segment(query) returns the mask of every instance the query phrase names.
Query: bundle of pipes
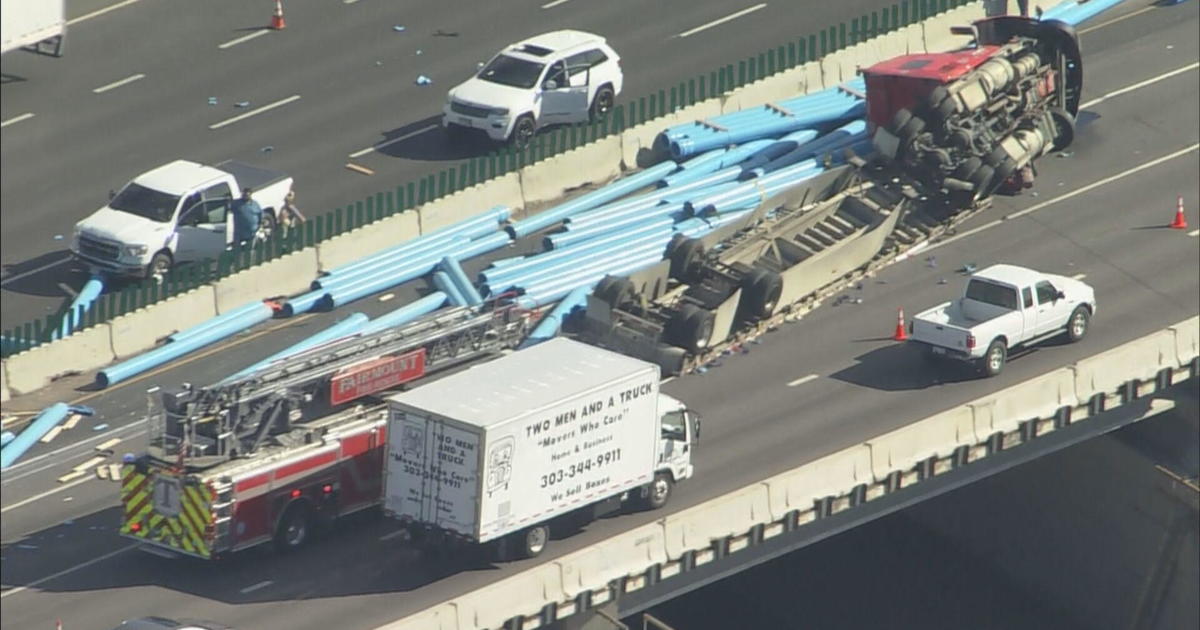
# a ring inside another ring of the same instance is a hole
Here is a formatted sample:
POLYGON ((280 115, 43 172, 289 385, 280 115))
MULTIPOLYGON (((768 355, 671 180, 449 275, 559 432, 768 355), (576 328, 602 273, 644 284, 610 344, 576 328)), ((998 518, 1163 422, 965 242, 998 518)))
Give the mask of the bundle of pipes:
POLYGON ((566 319, 572 315, 575 310, 586 307, 587 299, 593 289, 593 283, 577 287, 569 292, 537 325, 530 334, 517 349, 524 349, 555 337, 558 333, 566 319))
POLYGON ((617 180, 610 184, 535 215, 513 225, 514 235, 519 238, 537 232, 574 215, 594 208, 630 193, 654 184, 677 169, 678 165, 670 160, 637 173, 617 180))
POLYGON ((752 176, 758 177, 796 163, 825 154, 835 155, 842 150, 868 139, 866 122, 862 120, 853 120, 815 139, 796 144, 789 150, 768 154, 764 151, 762 155, 749 160, 744 167, 747 172, 743 177, 752 176))
POLYGON ((711 120, 672 127, 663 132, 655 142, 668 147, 673 158, 679 159, 721 147, 762 138, 775 137, 791 132, 822 127, 862 116, 865 112, 865 101, 851 92, 862 93, 865 89, 864 79, 857 78, 847 83, 848 90, 836 87, 794 99, 783 101, 777 105, 769 104, 716 117, 711 120))
POLYGON ((66 403, 56 403, 49 407, 45 408, 23 431, 0 449, 0 469, 5 469, 10 466, 42 437, 66 418, 70 408, 66 403))

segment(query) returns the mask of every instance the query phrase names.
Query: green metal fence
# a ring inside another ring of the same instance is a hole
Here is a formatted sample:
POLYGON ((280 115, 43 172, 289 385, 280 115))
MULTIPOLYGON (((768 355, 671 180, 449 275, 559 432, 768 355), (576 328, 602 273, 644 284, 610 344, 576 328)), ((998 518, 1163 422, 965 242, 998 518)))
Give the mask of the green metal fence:
POLYGON ((176 267, 160 282, 144 281, 102 295, 78 321, 69 309, 4 331, 0 338, 0 356, 8 356, 55 339, 66 323, 70 332, 85 329, 220 279, 247 268, 314 245, 332 237, 465 189, 708 99, 766 77, 821 58, 846 47, 921 21, 974 0, 904 0, 888 7, 774 47, 750 57, 615 106, 608 116, 587 124, 561 127, 538 134, 528 146, 521 148, 506 147, 427 176, 312 218, 286 235, 278 232, 265 242, 223 254, 219 259, 176 267))

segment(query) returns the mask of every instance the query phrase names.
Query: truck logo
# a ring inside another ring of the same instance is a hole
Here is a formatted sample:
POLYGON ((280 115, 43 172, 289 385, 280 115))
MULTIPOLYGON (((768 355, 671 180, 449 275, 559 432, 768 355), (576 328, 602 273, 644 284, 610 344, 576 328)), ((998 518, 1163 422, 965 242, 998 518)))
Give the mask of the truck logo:
POLYGON ((406 423, 403 427, 401 439, 401 451, 407 457, 416 459, 420 459, 424 437, 423 427, 415 424, 406 423))
POLYGON ((330 404, 337 405, 420 378, 425 375, 426 353, 424 347, 407 353, 395 356, 383 357, 345 368, 333 376, 330 387, 330 404))
POLYGON ((512 464, 515 448, 515 440, 510 436, 498 441, 491 448, 488 455, 487 490, 489 494, 507 487, 512 475, 512 464))

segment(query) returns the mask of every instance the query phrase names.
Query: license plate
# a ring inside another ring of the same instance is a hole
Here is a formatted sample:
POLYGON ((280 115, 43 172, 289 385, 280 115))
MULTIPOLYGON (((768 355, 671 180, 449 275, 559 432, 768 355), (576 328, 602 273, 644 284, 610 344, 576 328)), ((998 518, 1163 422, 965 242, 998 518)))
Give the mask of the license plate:
POLYGON ((941 355, 945 355, 947 351, 946 350, 945 348, 933 346, 932 351, 935 354, 941 355))
POLYGON ((469 118, 459 116, 459 124, 468 127, 472 127, 472 120, 469 118))

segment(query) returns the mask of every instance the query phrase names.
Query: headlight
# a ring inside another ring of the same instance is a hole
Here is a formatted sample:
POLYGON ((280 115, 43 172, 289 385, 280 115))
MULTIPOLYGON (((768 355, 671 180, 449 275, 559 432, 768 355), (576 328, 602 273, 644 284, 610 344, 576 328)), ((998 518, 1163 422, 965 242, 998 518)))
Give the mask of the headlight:
POLYGON ((130 257, 139 257, 147 253, 148 249, 146 245, 132 245, 130 246, 126 246, 125 249, 126 254, 130 257))
POLYGON ((492 115, 501 116, 506 116, 510 113, 508 108, 490 108, 488 112, 492 115))

